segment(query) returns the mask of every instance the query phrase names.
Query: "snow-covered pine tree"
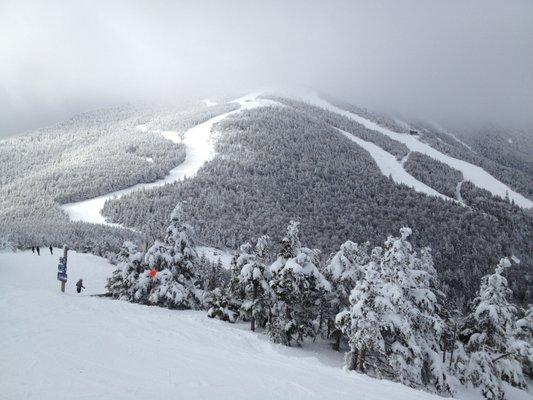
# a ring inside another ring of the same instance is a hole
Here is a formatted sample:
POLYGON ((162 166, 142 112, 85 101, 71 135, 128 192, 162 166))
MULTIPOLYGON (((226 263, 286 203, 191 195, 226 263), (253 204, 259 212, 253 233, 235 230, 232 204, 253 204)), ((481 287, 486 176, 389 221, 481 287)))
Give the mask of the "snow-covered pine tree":
POLYGON ((250 321, 252 331, 255 331, 256 324, 263 327, 266 325, 269 316, 272 293, 269 284, 269 271, 265 264, 265 258, 269 240, 268 236, 262 236, 257 241, 252 254, 241 255, 237 261, 237 268, 241 268, 238 277, 238 283, 244 296, 240 310, 241 317, 250 321))
POLYGON ((205 297, 205 302, 208 308, 207 317, 214 318, 233 323, 237 320, 238 314, 239 304, 236 303, 229 293, 227 289, 223 287, 219 287, 207 293, 205 297))
MULTIPOLYGON (((203 293, 197 286, 200 280, 197 274, 199 269, 198 264, 199 260, 192 237, 192 229, 184 220, 184 215, 182 206, 179 202, 171 214, 171 222, 167 230, 164 243, 157 242, 146 252, 145 263, 149 269, 154 269, 158 271, 150 286, 147 302, 154 304, 170 308, 187 309, 198 309, 202 307, 203 293)), ((147 282, 146 277, 141 274, 140 284, 145 287, 147 282)))
POLYGON ((530 304, 525 312, 523 317, 516 321, 515 339, 516 339, 514 346, 513 346, 521 362, 523 373, 533 380, 533 305, 530 304))
POLYGON ((350 293, 357 283, 364 276, 363 266, 367 264, 369 260, 368 250, 369 242, 364 243, 360 245, 351 241, 348 241, 340 246, 340 250, 332 255, 324 268, 323 273, 326 278, 332 285, 332 289, 327 295, 322 312, 321 319, 326 320, 327 337, 333 336, 336 340, 332 347, 338 351, 340 347, 341 330, 335 328, 335 317, 339 312, 349 309, 350 305, 349 299, 350 293))
POLYGON ((382 294, 383 282, 381 275, 381 265, 382 251, 381 247, 377 247, 372 250, 370 260, 363 268, 363 274, 361 279, 357 280, 354 288, 349 297, 350 309, 342 311, 336 315, 336 325, 348 338, 350 350, 346 355, 346 362, 348 369, 354 369, 374 376, 381 377, 382 365, 387 358, 385 342, 381 334, 385 327, 383 326, 386 314, 394 314, 395 310, 382 294))
POLYGON ((291 221, 287 229, 287 234, 281 241, 278 259, 270 266, 269 270, 271 277, 269 284, 275 295, 276 302, 273 308, 273 314, 268 329, 269 334, 273 341, 289 345, 294 341, 300 346, 305 337, 314 337, 316 330, 315 324, 320 312, 321 302, 324 301, 325 293, 331 290, 331 286, 317 267, 318 261, 318 251, 309 249, 301 246, 298 233, 298 223, 291 221))
POLYGON ((122 246, 117 257, 118 263, 116 269, 108 280, 106 287, 108 291, 114 298, 126 300, 130 301, 133 300, 134 288, 140 272, 144 269, 142 266, 143 254, 139 252, 136 245, 129 241, 125 241, 122 246))
POLYGON ((423 257, 418 257, 408 240, 412 229, 402 227, 399 237, 389 237, 385 243, 385 251, 378 261, 381 249, 375 249, 372 253, 371 260, 365 268, 364 278, 358 282, 350 297, 351 308, 349 312, 340 313, 337 318, 338 324, 349 337, 349 341, 353 355, 357 354, 357 365, 358 369, 375 376, 384 376, 414 387, 427 387, 444 393, 450 390, 447 380, 447 374, 440 352, 440 340, 445 325, 439 315, 439 306, 432 282, 434 278, 432 262, 429 250, 423 250, 423 257))
POLYGON ((471 311, 465 319, 461 335, 467 342, 466 349, 469 354, 469 360, 462 377, 463 382, 472 384, 480 388, 484 396, 489 399, 498 399, 503 398, 502 380, 508 382, 512 385, 522 388, 526 387, 517 347, 520 347, 515 336, 517 331, 516 322, 517 308, 507 300, 511 294, 507 280, 503 275, 505 269, 510 267, 512 262, 507 258, 502 258, 498 264, 494 273, 487 275, 482 278, 478 295, 472 303, 471 311))

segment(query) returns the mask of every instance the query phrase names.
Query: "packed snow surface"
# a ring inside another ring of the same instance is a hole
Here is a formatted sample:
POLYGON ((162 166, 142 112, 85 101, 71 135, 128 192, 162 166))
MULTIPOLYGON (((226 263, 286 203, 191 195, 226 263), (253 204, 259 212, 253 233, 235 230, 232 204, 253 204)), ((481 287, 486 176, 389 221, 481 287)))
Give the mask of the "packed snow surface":
MULTIPOLYGON (((58 258, 63 252, 56 248, 52 256, 44 247, 40 257, 30 251, 0 253, 0 339, 3 345, 0 351, 0 399, 34 399, 39 400, 88 399, 112 400, 129 399, 311 399, 426 400, 442 398, 385 380, 377 380, 342 369, 342 354, 329 350, 323 343, 308 344, 302 349, 285 347, 271 343, 260 333, 248 332, 248 324, 230 324, 210 319, 202 311, 178 311, 132 304, 90 295, 103 293, 106 280, 115 268, 100 257, 69 251, 68 256, 68 280, 65 293, 61 293, 56 278, 58 258), (75 292, 75 282, 82 277, 86 288, 80 295, 75 292)), ((526 392, 516 391, 517 395, 527 396, 526 392)))
POLYGON ((422 182, 418 180, 406 171, 403 166, 404 160, 398 161, 396 157, 375 144, 361 139, 343 130, 336 129, 346 137, 360 146, 369 152, 371 156, 375 161, 383 175, 387 176, 391 176, 394 182, 407 185, 417 191, 428 195, 440 197, 448 200, 452 200, 450 198, 436 191, 422 182))
MULTIPOLYGON (((68 215, 70 220, 101 224, 120 227, 122 225, 109 223, 101 213, 102 208, 107 200, 118 198, 133 192, 144 189, 149 189, 182 180, 187 177, 194 176, 203 164, 211 159, 215 155, 214 145, 210 135, 214 125, 231 115, 243 110, 277 103, 264 99, 256 99, 257 96, 252 94, 235 100, 241 107, 237 110, 219 115, 204 122, 188 130, 182 139, 176 131, 165 131, 160 133, 167 139, 175 143, 184 143, 186 147, 186 158, 181 164, 169 171, 168 175, 161 179, 150 183, 141 183, 130 187, 93 198, 77 202, 64 204, 60 206, 68 215)), ((147 125, 138 125, 137 129, 147 132, 147 125)))
POLYGON ((405 144, 410 151, 414 151, 425 154, 434 159, 442 162, 462 172, 465 179, 497 196, 504 198, 508 195, 516 204, 524 208, 533 208, 533 201, 516 192, 504 184, 480 167, 465 161, 451 157, 435 149, 412 135, 399 133, 392 131, 354 113, 342 109, 316 96, 308 96, 307 100, 313 104, 345 116, 357 122, 371 130, 377 131, 397 141, 405 144))

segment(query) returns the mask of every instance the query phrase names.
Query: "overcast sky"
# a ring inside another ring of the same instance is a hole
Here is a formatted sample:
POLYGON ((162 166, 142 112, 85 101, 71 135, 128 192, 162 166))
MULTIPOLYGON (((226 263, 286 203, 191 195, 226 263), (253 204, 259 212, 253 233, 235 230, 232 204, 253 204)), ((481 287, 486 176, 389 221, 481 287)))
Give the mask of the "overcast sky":
POLYGON ((292 1, 288 0, 206 1, 198 0, 152 1, 53 1, 0 0, 0 137, 48 124, 82 111, 129 101, 230 94, 267 87, 278 88, 308 86, 369 108, 429 118, 440 123, 481 123, 497 121, 521 127, 533 128, 533 0, 470 1, 466 0, 421 1, 292 1))

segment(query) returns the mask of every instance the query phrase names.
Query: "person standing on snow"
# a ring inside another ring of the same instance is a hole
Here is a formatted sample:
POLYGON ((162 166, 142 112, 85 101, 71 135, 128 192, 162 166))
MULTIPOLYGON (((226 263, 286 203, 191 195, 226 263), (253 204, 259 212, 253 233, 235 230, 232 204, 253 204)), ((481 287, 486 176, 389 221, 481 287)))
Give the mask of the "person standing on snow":
POLYGON ((36 250, 38 255, 40 255, 40 250, 39 246, 36 246, 36 250))
POLYGON ((35 247, 33 246, 31 247, 32 253, 35 253, 35 247))
POLYGON ((53 255, 53 249, 52 245, 49 246, 50 254, 53 255))
POLYGON ((85 287, 83 285, 83 280, 80 278, 78 282, 76 283, 77 293, 81 293, 82 288, 85 289, 85 287))

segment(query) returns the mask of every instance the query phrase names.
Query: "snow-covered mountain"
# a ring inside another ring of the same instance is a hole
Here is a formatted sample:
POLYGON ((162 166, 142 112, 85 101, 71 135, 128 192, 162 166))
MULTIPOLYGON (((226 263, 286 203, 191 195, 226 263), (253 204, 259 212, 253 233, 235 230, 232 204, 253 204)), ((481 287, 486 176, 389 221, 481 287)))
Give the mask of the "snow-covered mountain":
MULTIPOLYGON (((51 243, 103 254, 115 251, 125 239, 142 242, 160 235, 176 202, 183 201, 202 245, 223 249, 226 254, 250 238, 266 233, 278 239, 291 218, 300 220, 308 242, 326 256, 346 240, 375 240, 374 245, 404 225, 412 226, 416 245, 430 245, 448 293, 460 304, 473 293, 463 290, 476 284, 500 256, 514 254, 523 261, 515 274, 524 274, 532 265, 533 223, 529 209, 533 206, 533 175, 526 164, 485 156, 487 149, 469 135, 418 122, 409 123, 313 94, 294 96, 255 94, 241 98, 166 106, 145 105, 99 110, 23 136, 1 141, 0 235, 9 236, 16 244, 51 243)), ((515 135, 511 144, 504 140, 506 160, 520 159, 520 153, 511 149, 530 146, 528 142, 515 135)), ((513 287, 518 302, 531 301, 527 276, 513 287)))
POLYGON ((528 398, 528 392, 507 386, 506 381, 527 391, 528 324, 531 314, 507 302, 510 294, 518 305, 531 303, 531 268, 533 264, 533 174, 522 153, 504 145, 527 147, 531 144, 518 136, 501 144, 501 134, 486 136, 482 143, 465 133, 448 131, 431 123, 400 120, 315 94, 292 96, 266 93, 177 105, 133 105, 87 113, 51 127, 0 142, 0 253, 2 334, 10 345, 0 358, 1 380, 7 382, 6 398, 61 398, 76 390, 98 398, 208 397, 227 398, 351 398, 358 392, 370 399, 435 397, 409 387, 474 399, 505 393, 508 399, 528 398), (37 255, 24 248, 65 244, 76 251, 69 252, 69 284, 66 295, 59 292, 55 278, 58 253, 37 255), (243 325, 225 325, 206 316, 231 321, 257 321, 259 334, 249 333, 243 325), (72 294, 72 281, 83 277, 87 291, 82 297, 72 294), (186 311, 167 310, 91 296, 106 292, 116 299, 186 311), (406 386, 341 369, 343 365, 367 374, 403 382, 406 386), (304 345, 304 349, 290 349, 269 342, 279 343, 304 345), (327 348, 332 344, 346 352, 346 359, 327 348), (80 252, 103 255, 119 266, 116 270, 102 258, 80 252), (30 379, 16 372, 21 368, 28 370, 30 379), (504 158, 486 150, 500 148, 504 158), (503 321, 503 331, 489 328, 503 321), (497 348, 484 342, 500 339, 497 348))

